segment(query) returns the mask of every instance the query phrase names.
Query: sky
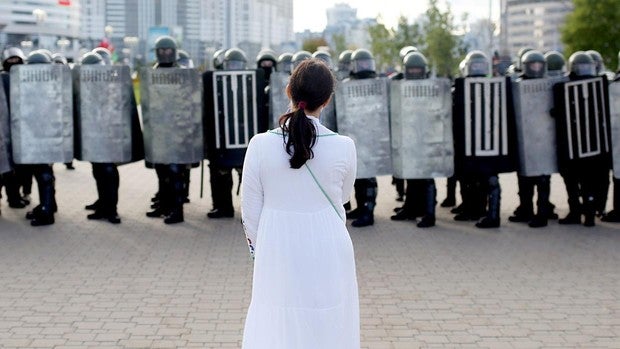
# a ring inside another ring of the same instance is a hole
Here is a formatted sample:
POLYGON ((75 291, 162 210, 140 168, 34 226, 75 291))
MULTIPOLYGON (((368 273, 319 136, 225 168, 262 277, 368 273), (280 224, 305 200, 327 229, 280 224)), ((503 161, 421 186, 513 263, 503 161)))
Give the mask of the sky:
MULTIPOLYGON (((416 18, 426 10, 429 0, 338 0, 334 1, 326 0, 293 0, 294 12, 294 32, 300 32, 308 29, 315 32, 321 32, 325 27, 327 22, 326 15, 326 9, 332 7, 337 3, 346 3, 357 10, 358 18, 374 18, 381 14, 384 24, 389 27, 395 26, 399 17, 403 15, 412 20, 416 18)), ((439 0, 440 4, 450 3, 455 20, 458 24, 463 13, 467 12, 469 21, 489 17, 489 3, 492 3, 491 15, 494 20, 499 19, 499 6, 500 0, 439 0)))

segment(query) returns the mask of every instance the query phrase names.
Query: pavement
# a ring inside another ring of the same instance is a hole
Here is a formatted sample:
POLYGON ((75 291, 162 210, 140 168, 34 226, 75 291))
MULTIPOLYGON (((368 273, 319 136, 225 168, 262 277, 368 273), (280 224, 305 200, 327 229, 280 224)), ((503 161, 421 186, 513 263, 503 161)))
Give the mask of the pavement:
MULTIPOLYGON (((168 226, 144 215, 156 190, 156 175, 141 162, 119 167, 121 181, 119 211, 123 224, 87 220, 84 206, 97 199, 90 164, 75 161, 76 170, 70 172, 61 164, 55 165, 58 211, 55 225, 33 228, 24 217, 27 209, 10 209, 3 198, 0 220, 0 348, 240 348, 245 315, 250 299, 252 268, 239 217, 239 197, 235 197, 235 218, 214 220, 205 217, 212 204, 206 177, 204 197, 200 198, 200 169, 192 169, 191 202, 185 205, 185 223, 168 226)), ((388 219, 398 204, 390 176, 379 177, 379 194, 374 227, 349 228, 355 249, 360 296, 362 349, 465 348, 620 348, 620 224, 597 222, 596 227, 560 226, 553 220, 547 228, 534 229, 506 220, 517 205, 516 174, 502 174, 502 228, 483 230, 474 227, 474 222, 455 222, 447 209, 438 207, 437 227, 418 229, 413 221, 395 222, 388 219)), ((568 212, 562 178, 552 176, 552 199, 561 217, 568 212)), ((437 179, 439 202, 445 197, 445 179, 437 179)), ((38 201, 35 184, 33 201, 38 201)))

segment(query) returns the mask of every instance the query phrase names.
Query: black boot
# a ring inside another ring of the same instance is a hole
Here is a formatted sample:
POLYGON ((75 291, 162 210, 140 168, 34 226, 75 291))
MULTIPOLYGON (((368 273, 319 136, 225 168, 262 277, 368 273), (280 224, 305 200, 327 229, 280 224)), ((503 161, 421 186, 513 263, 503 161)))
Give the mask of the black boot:
POLYGON ((165 217, 164 222, 166 224, 172 224, 179 223, 184 221, 184 217, 182 208, 174 208, 170 213, 170 214, 165 217))
POLYGON ((425 201, 425 211, 424 215, 421 220, 417 223, 417 227, 424 228, 431 227, 435 225, 435 219, 436 197, 436 188, 435 183, 433 179, 425 179, 424 182, 424 189, 425 193, 424 197, 425 201))
POLYGON ((446 197, 444 200, 440 205, 442 207, 452 207, 456 205, 455 191, 456 189, 456 178, 453 176, 447 178, 447 187, 446 185, 447 191, 446 197))
POLYGON ((31 220, 31 226, 40 226, 54 224, 54 213, 57 209, 55 201, 55 180, 52 168, 50 165, 37 165, 35 169, 34 173, 39 189, 40 204, 39 209, 35 213, 34 209, 31 220))
POLYGON ((358 218, 350 224, 354 227, 362 227, 369 226, 374 224, 374 215, 371 208, 366 207, 362 208, 361 213, 358 218))
POLYGON ((493 175, 488 180, 488 204, 487 215, 482 219, 476 223, 476 227, 481 228, 496 228, 500 226, 500 209, 501 193, 501 189, 499 185, 499 181, 497 175, 493 175))
POLYGON ((604 215, 601 219, 601 221, 608 222, 612 222, 616 223, 620 222, 620 179, 613 178, 613 210, 604 215))
POLYGON ((535 228, 547 226, 548 222, 549 212, 552 211, 551 205, 549 201, 550 191, 550 176, 546 175, 542 175, 535 178, 535 183, 537 190, 538 195, 537 202, 537 213, 529 223, 528 222, 529 227, 535 228))
POLYGON ((360 214, 358 218, 352 222, 352 227, 362 227, 372 225, 374 224, 374 208, 376 204, 377 190, 377 185, 376 178, 369 178, 367 179, 359 179, 355 181, 360 183, 358 183, 358 187, 361 191, 360 197, 364 199, 363 205, 361 207, 360 214))
POLYGON ((169 214, 165 217, 164 222, 166 224, 172 224, 179 223, 184 221, 183 207, 185 196, 185 191, 184 189, 185 181, 184 177, 185 169, 184 165, 176 164, 170 164, 170 187, 172 199, 172 206, 169 214))
POLYGON ((584 202, 584 213, 583 211, 584 216, 584 220, 583 225, 587 227, 591 227, 595 226, 595 222, 596 208, 597 203, 594 197, 592 196, 588 196, 583 198, 584 202))

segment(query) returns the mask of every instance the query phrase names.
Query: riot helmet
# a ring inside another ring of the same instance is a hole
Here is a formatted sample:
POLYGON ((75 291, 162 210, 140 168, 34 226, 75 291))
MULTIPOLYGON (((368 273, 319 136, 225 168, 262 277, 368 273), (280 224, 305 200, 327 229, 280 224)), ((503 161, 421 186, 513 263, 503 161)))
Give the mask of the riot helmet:
POLYGON ((374 77, 376 74, 376 67, 374 58, 372 54, 369 50, 365 49, 357 49, 352 53, 351 58, 351 66, 352 64, 351 72, 354 77, 364 79, 362 78, 374 77))
POLYGON ((527 78, 543 78, 545 74, 546 64, 545 58, 543 54, 539 51, 535 50, 530 50, 524 54, 521 58, 521 64, 523 76, 527 78))
POLYGON ((111 53, 107 48, 101 47, 97 47, 93 49, 92 52, 99 54, 103 60, 105 66, 106 65, 110 65, 112 64, 111 59, 111 53))
POLYGON ((276 67, 277 71, 281 71, 286 72, 290 74, 292 71, 292 59, 293 55, 289 52, 281 54, 278 58, 276 67))
POLYGON ((552 50, 545 53, 544 57, 546 61, 547 67, 547 76, 562 76, 565 72, 565 60, 562 54, 557 51, 552 50))
POLYGON ((224 56, 226 52, 226 50, 225 49, 222 49, 215 51, 213 55, 213 66, 215 70, 223 70, 224 56))
POLYGON ((401 48, 399 52, 399 55, 402 60, 404 60, 405 56, 409 53, 413 52, 417 52, 418 50, 416 47, 412 46, 406 46, 402 48, 401 48))
POLYGON ((331 55, 329 52, 322 50, 318 50, 320 51, 315 51, 312 55, 313 58, 316 58, 321 60, 326 63, 330 70, 333 69, 333 63, 331 55))
POLYGON ((35 50, 28 55, 27 60, 27 64, 50 64, 52 63, 51 58, 48 54, 39 50, 35 50))
POLYGON ((177 50, 178 49, 176 41, 173 37, 166 35, 157 38, 155 45, 155 50, 158 64, 162 65, 171 66, 177 63, 177 50))
POLYGON ((589 50, 585 52, 590 55, 593 60, 595 64, 596 71, 596 75, 600 75, 604 73, 605 69, 603 59, 601 55, 598 51, 594 50, 589 50))
POLYGON ((178 58, 177 62, 180 67, 191 69, 189 68, 194 68, 194 64, 188 52, 184 50, 178 50, 178 58))
POLYGON ((52 62, 56 64, 58 64, 67 65, 68 63, 67 59, 61 54, 60 53, 56 53, 52 55, 52 62))
POLYGON ((80 64, 85 65, 105 65, 105 63, 102 57, 97 53, 91 51, 86 53, 81 57, 80 64))
POLYGON ((405 56, 403 60, 404 70, 404 78, 408 80, 413 79, 423 79, 427 77, 428 69, 428 62, 424 55, 417 51, 412 51, 405 56))
POLYGON ((277 59, 276 55, 274 51, 270 49, 262 49, 258 54, 256 58, 257 66, 258 69, 262 69, 265 73, 265 80, 269 81, 271 73, 275 70, 277 63, 277 59))
POLYGON ((347 75, 350 73, 351 69, 351 56, 353 52, 352 50, 345 50, 339 55, 338 60, 338 71, 346 73, 347 75))
POLYGON ((465 63, 463 68, 465 77, 486 77, 489 73, 489 61, 487 56, 483 51, 475 50, 468 53, 465 58, 465 63))
POLYGON ((568 65, 569 67, 570 74, 579 77, 587 77, 596 75, 596 64, 590 55, 583 51, 577 51, 570 56, 568 65))
POLYGON ((223 69, 226 70, 242 70, 246 69, 247 65, 247 58, 245 54, 241 49, 237 48, 231 48, 226 51, 224 56, 223 69))
POLYGON ((518 73, 519 72, 524 68, 521 65, 521 60, 524 54, 534 49, 531 47, 522 47, 518 52, 517 56, 517 60, 515 64, 515 69, 518 73))
POLYGON ((310 52, 302 50, 295 53, 292 58, 293 70, 304 60, 309 59, 313 56, 310 52))
POLYGON ((11 47, 3 51, 3 57, 2 66, 3 70, 8 72, 13 65, 23 64, 26 58, 23 52, 20 48, 16 47, 11 47))

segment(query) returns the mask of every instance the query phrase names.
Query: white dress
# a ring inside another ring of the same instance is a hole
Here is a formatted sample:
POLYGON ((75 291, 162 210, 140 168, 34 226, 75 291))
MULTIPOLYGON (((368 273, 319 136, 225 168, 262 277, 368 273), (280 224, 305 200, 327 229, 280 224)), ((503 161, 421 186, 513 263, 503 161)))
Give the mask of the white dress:
POLYGON ((250 142, 245 157, 242 182, 242 217, 247 238, 255 256, 252 295, 245 324, 242 349, 360 349, 359 300, 353 247, 346 225, 345 212, 342 204, 349 200, 356 175, 356 152, 354 143, 350 138, 338 135, 321 125, 315 117, 309 116, 317 129, 317 141, 313 148, 314 157, 306 163, 332 202, 328 200, 307 168, 291 169, 289 162, 290 156, 286 153, 281 129, 277 129, 256 135, 250 142))

